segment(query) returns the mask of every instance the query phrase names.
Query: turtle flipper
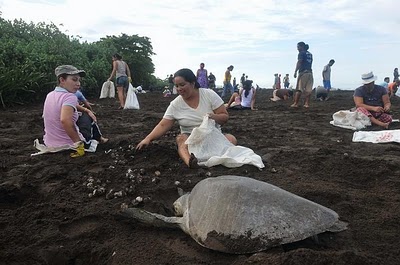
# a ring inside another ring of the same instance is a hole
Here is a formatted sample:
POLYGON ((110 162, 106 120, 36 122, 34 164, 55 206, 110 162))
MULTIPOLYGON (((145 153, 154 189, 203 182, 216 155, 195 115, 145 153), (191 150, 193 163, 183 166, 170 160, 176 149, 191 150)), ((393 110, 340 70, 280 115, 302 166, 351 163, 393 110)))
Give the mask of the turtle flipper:
POLYGON ((158 214, 149 212, 145 210, 138 208, 127 208, 121 210, 121 214, 126 217, 132 218, 142 223, 149 224, 153 226, 159 227, 176 228, 180 228, 181 221, 182 217, 168 217, 158 214))

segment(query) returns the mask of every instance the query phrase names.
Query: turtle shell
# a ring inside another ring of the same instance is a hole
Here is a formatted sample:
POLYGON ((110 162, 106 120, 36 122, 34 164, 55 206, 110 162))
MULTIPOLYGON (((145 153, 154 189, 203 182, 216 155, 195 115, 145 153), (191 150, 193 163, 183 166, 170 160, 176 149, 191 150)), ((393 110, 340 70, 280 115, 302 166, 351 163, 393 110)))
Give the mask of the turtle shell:
POLYGON ((252 253, 264 250, 268 248, 282 244, 298 241, 326 231, 340 221, 337 213, 330 209, 291 193, 273 185, 247 177, 226 175, 202 180, 195 186, 189 196, 185 217, 186 231, 201 245, 208 248, 227 253, 252 253))

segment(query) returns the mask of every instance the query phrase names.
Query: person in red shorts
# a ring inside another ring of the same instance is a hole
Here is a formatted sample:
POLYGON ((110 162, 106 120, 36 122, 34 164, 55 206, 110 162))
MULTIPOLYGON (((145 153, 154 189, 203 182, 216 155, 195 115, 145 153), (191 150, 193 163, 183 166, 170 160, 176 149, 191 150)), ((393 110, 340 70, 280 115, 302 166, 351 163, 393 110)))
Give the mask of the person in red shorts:
POLYGON ((396 93, 400 84, 400 80, 398 80, 394 82, 388 84, 388 91, 389 97, 395 96, 396 93))

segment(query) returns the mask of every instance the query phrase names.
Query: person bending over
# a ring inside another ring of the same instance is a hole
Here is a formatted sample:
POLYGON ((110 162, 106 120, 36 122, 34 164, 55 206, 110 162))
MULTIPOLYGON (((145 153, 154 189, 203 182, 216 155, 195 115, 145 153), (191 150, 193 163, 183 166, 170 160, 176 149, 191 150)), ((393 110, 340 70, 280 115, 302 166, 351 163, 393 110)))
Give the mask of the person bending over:
POLYGON ((273 92, 273 96, 269 99, 272 101, 286 100, 293 96, 293 91, 289 89, 275 89, 273 92))

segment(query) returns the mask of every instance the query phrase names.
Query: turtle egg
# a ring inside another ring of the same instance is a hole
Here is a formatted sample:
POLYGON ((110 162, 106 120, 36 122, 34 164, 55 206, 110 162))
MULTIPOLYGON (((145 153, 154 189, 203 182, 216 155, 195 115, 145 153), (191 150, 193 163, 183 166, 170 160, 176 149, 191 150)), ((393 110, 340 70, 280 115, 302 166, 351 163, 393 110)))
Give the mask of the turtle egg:
POLYGON ((122 197, 123 196, 123 192, 121 191, 117 191, 119 192, 115 192, 114 195, 116 197, 122 197))

